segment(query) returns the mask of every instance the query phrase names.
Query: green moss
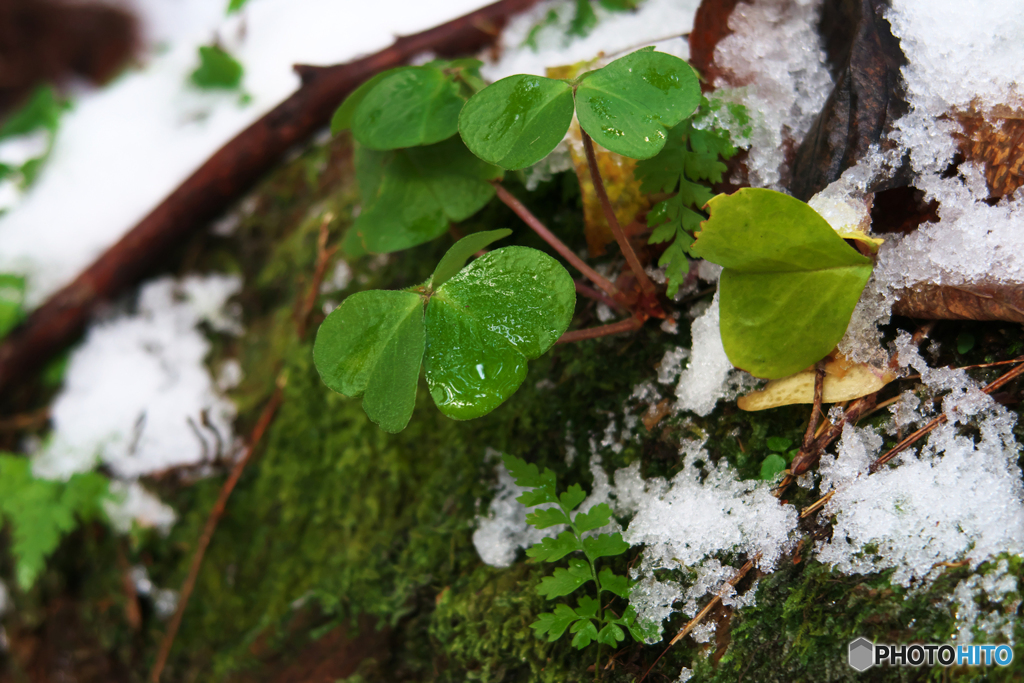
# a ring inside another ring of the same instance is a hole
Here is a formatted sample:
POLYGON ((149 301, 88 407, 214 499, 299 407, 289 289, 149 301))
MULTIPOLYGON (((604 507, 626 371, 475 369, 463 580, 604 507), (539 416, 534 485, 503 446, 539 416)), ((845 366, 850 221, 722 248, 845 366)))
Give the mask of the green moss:
MULTIPOLYGON (((588 456, 612 419, 622 428, 623 408, 637 382, 652 380, 666 349, 690 345, 686 323, 677 337, 663 334, 652 323, 633 335, 557 347, 533 363, 521 389, 488 417, 469 422, 451 422, 435 409, 424 386, 409 429, 389 436, 370 424, 357 401, 332 393, 320 383, 311 359, 312 339, 326 301, 343 295, 319 296, 305 341, 298 338, 294 311, 310 287, 322 215, 332 211, 331 242, 340 242, 357 204, 344 139, 313 149, 272 174, 247 203, 255 207, 231 238, 199 236, 182 252, 185 270, 226 269, 243 274, 246 285, 240 298, 247 333, 240 339, 216 338, 210 363, 239 357, 246 377, 233 396, 240 411, 238 434, 248 434, 282 370, 289 377, 281 409, 234 493, 209 549, 164 681, 221 680, 238 671, 260 681, 333 627, 365 615, 391 630, 388 660, 364 663, 348 683, 396 681, 591 681, 590 659, 560 643, 538 641, 528 626, 548 606, 533 590, 544 569, 521 560, 506 570, 482 565, 471 541, 476 516, 492 496, 495 463, 485 460, 486 448, 509 452, 555 470, 562 484, 592 485, 588 456), (565 460, 570 447, 581 453, 570 465, 565 460)), ((886 642, 946 641, 956 626, 948 595, 969 570, 949 568, 928 591, 908 591, 890 584, 886 575, 843 576, 809 559, 809 542, 801 560, 760 579, 754 606, 718 614, 720 642, 702 646, 687 638, 669 650, 648 681, 675 680, 682 666, 696 669, 695 681, 815 681, 853 678, 844 658, 848 641, 860 635, 886 642)), ((131 545, 91 526, 63 545, 34 595, 18 597, 18 614, 29 631, 44 622, 46 604, 70 593, 82 601, 83 624, 99 633, 106 651, 141 675, 151 663, 165 626, 143 599, 144 630, 133 635, 122 617, 125 602, 117 554, 147 566, 157 586, 179 587, 224 477, 193 482, 149 481, 182 517, 167 540, 153 533, 136 534, 131 545)), ((679 441, 704 437, 711 462, 726 462, 744 478, 757 478, 772 436, 801 442, 809 411, 805 405, 749 414, 723 402, 709 417, 669 416, 648 432, 641 422, 619 452, 602 452, 607 472, 639 460, 644 477, 671 477, 679 470, 679 441)), ((343 296, 362 289, 406 286, 424 280, 452 240, 447 237, 386 259, 351 260, 355 278, 343 296)), ((576 249, 584 246, 576 180, 564 173, 527 198, 531 207, 576 249)), ((977 343, 954 363, 1000 360, 1018 328, 994 323, 971 327, 977 343)), ((664 644, 621 649, 604 680, 626 683, 639 677, 664 649, 664 644)), ((547 249, 496 201, 460 231, 514 227, 516 243, 547 249)), ((883 680, 939 679, 936 671, 878 669, 871 674, 883 680)), ((592 301, 579 300, 576 324, 596 324, 592 301)), ((790 501, 799 506, 813 501, 814 491, 794 489, 790 501)), ((1021 658, 1011 670, 985 673, 992 679, 1021 677, 1021 658)), ((665 627, 669 637, 686 623, 678 614, 665 627)), ((953 670, 956 680, 982 676, 980 670, 953 670)), ((978 374, 989 379, 1003 371, 995 367, 978 374)), ((1011 558, 1012 571, 1021 576, 1020 558, 1011 558)), ((807 539, 828 529, 807 527, 807 539)), ((720 557, 737 567, 746 558, 720 557)), ((953 325, 939 337, 956 339, 953 325)))

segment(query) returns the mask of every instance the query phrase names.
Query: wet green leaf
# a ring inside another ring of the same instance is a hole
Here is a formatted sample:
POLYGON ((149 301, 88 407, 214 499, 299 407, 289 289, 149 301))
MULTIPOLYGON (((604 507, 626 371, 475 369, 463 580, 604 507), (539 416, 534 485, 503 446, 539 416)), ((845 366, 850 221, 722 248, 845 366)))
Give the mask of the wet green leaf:
POLYGON ((45 568, 47 559, 57 548, 62 538, 79 526, 79 521, 87 521, 102 515, 102 502, 108 495, 108 480, 100 474, 91 472, 75 474, 66 482, 38 479, 33 476, 29 459, 23 456, 0 452, 0 525, 9 524, 10 551, 16 561, 15 572, 19 587, 26 592, 45 568))
MULTIPOLYGON (((588 537, 583 540, 584 553, 592 560, 607 556, 615 556, 625 552, 630 548, 629 544, 624 541, 620 533, 602 534, 596 537, 588 537)), ((579 520, 577 517, 577 526, 579 529, 579 520)))
POLYGON ((351 115, 352 134, 358 142, 373 149, 385 150, 433 144, 449 138, 457 132, 459 113, 465 102, 452 75, 434 66, 397 68, 385 74, 362 94, 351 115))
POLYGON ((35 89, 25 104, 9 115, 0 128, 0 139, 18 136, 34 132, 43 129, 53 133, 57 130, 59 123, 59 118, 67 106, 60 101, 54 88, 49 85, 43 85, 35 89))
POLYGON ((792 444, 791 440, 787 438, 775 436, 771 436, 766 439, 766 444, 770 450, 778 452, 784 452, 788 450, 792 444))
POLYGON ((584 560, 577 558, 569 558, 569 568, 556 568, 553 574, 542 579, 537 588, 538 593, 549 599, 568 595, 592 578, 590 565, 584 560))
POLYGON ((324 383, 333 390, 351 397, 363 396, 363 407, 370 419, 386 431, 393 433, 403 430, 412 415, 425 343, 423 319, 423 301, 419 295, 411 292, 367 291, 352 295, 327 317, 318 331, 314 346, 314 361, 324 383))
POLYGON ((398 67, 400 68, 386 71, 377 74, 366 81, 348 95, 332 116, 330 127, 331 135, 338 135, 341 131, 349 129, 352 124, 352 119, 356 109, 370 91, 384 78, 401 69, 407 69, 413 67, 398 67))
POLYGON ((351 238, 371 253, 387 253, 412 247, 434 239, 447 231, 450 223, 464 220, 484 207, 494 194, 494 188, 489 181, 503 177, 501 169, 486 163, 469 152, 456 136, 435 145, 383 152, 357 147, 355 157, 356 172, 364 208, 350 230, 351 238))
MULTIPOLYGON (((425 286, 403 292, 371 291, 354 294, 326 318, 318 332, 314 348, 314 360, 321 377, 330 388, 348 396, 364 396, 363 406, 368 416, 384 430, 394 432, 404 429, 413 411, 421 361, 425 361, 427 381, 436 404, 447 416, 463 420, 487 414, 514 392, 525 377, 526 361, 544 353, 568 327, 575 305, 575 291, 571 277, 557 261, 542 252, 524 247, 509 247, 488 253, 435 289, 425 286)), ((553 476, 546 470, 543 476, 551 478, 551 483, 519 498, 527 505, 556 501, 553 476)), ((530 467, 512 459, 519 475, 531 478, 530 467)))
POLYGON ((565 135, 571 122, 574 108, 571 85, 563 81, 528 75, 516 75, 498 81, 469 99, 459 117, 459 128, 462 138, 471 151, 481 158, 509 170, 524 168, 539 161, 552 151, 565 135))
MULTIPOLYGON (((628 598, 629 592, 629 582, 627 577, 615 574, 611 569, 604 567, 599 574, 599 578, 601 589, 610 592, 623 598, 628 598)), ((629 545, 625 544, 627 550, 629 545)))
POLYGON ((547 562, 554 562, 559 560, 571 553, 582 549, 578 539, 572 531, 564 531, 555 538, 544 538, 541 542, 530 547, 527 551, 528 557, 547 562))
MULTIPOLYGON (((515 481, 517 486, 524 488, 545 489, 552 491, 550 499, 543 502, 556 502, 554 495, 554 489, 556 482, 556 476, 554 472, 547 468, 540 470, 536 464, 527 462, 510 454, 503 454, 502 459, 503 463, 515 481)), ((527 506, 532 504, 522 503, 527 506)))
POLYGON ((461 270, 472 255, 496 241, 513 234, 508 228, 490 231, 485 231, 466 236, 458 241, 446 253, 436 267, 431 278, 431 286, 435 289, 441 285, 461 270))
POLYGON ((527 523, 538 529, 544 529, 559 525, 568 524, 570 520, 562 510, 556 507, 538 510, 527 514, 527 523))
POLYGON ((430 299, 426 316, 427 336, 426 375, 431 394, 441 411, 455 419, 472 419, 490 412, 513 393, 525 378, 526 360, 538 357, 553 345, 569 325, 575 305, 575 290, 571 277, 557 261, 542 252, 524 247, 508 247, 485 254, 439 287, 430 299))
POLYGON ((625 635, 621 628, 615 624, 609 623, 604 626, 597 635, 596 640, 600 643, 608 645, 614 648, 619 646, 617 644, 625 639, 625 635))
POLYGON ((587 596, 581 596, 578 601, 578 606, 575 613, 581 618, 596 618, 600 604, 597 599, 587 596))
POLYGON ((586 498, 586 494, 579 484, 573 484, 564 492, 559 497, 560 504, 565 511, 570 511, 576 508, 586 498))
POLYGON ((627 628, 633 638, 640 643, 649 643, 660 637, 660 625, 650 620, 638 621, 636 612, 632 606, 628 606, 620 619, 616 621, 627 628))
POLYGON ((597 17, 591 4, 590 0, 576 0, 575 14, 569 25, 568 34, 573 36, 584 37, 588 35, 598 23, 597 17))
POLYGON ((966 331, 961 331, 956 340, 957 348, 957 352, 962 355, 967 353, 975 346, 975 339, 974 335, 966 331))
POLYGON ((590 643, 598 638, 597 629, 593 622, 588 619, 582 619, 572 624, 570 629, 575 635, 572 640, 571 644, 578 649, 586 648, 590 643))
POLYGON ((759 377, 775 379, 797 373, 827 355, 843 336, 855 306, 872 271, 872 262, 845 243, 820 215, 803 202, 772 190, 747 188, 730 195, 718 195, 708 205, 710 216, 691 248, 692 253, 725 267, 719 283, 721 334, 724 347, 731 363, 759 377))
POLYGON ((576 612, 566 604, 558 604, 553 612, 539 613, 537 620, 531 624, 531 628, 535 630, 535 635, 539 638, 546 637, 549 642, 554 642, 563 635, 571 623, 579 618, 576 612))
POLYGON ((581 533, 602 527, 608 524, 612 515, 612 510, 606 503, 600 503, 592 508, 587 512, 577 514, 574 521, 577 530, 581 533))
POLYGON ((654 156, 664 147, 668 131, 692 113, 701 102, 699 85, 695 72, 685 61, 671 55, 642 49, 625 56, 602 68, 584 75, 581 79, 575 93, 576 113, 581 126, 595 141, 611 151, 631 158, 644 159, 654 156))
POLYGON ((243 73, 243 66, 228 53, 218 46, 200 46, 199 50, 200 66, 191 75, 191 81, 197 86, 204 89, 232 89, 238 87, 241 81, 243 73))

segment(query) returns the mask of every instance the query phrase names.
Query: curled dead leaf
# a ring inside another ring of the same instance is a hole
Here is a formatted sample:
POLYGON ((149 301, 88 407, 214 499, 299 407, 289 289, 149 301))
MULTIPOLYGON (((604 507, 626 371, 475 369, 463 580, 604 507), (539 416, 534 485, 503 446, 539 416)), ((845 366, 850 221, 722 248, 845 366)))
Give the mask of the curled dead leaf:
MULTIPOLYGON (((891 371, 862 363, 854 363, 838 354, 825 362, 825 377, 823 385, 823 403, 834 403, 853 400, 877 391, 897 377, 891 371)), ((815 371, 812 367, 794 375, 769 382, 763 389, 751 392, 739 398, 737 404, 740 409, 747 411, 756 411, 793 404, 803 403, 814 404, 815 371)))

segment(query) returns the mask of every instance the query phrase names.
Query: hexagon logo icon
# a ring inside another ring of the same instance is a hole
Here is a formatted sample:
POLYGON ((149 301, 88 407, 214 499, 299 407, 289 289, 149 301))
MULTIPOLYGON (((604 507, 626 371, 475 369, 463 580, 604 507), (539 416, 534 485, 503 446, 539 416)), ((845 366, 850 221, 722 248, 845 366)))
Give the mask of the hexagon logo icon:
POLYGON ((863 672, 874 665, 874 647, 872 642, 863 637, 861 637, 849 643, 848 660, 850 667, 859 672, 863 672))

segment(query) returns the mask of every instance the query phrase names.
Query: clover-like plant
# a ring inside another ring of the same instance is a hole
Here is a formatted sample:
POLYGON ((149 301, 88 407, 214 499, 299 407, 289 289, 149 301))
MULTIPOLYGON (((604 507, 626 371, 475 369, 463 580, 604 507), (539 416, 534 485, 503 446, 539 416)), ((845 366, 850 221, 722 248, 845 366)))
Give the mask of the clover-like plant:
POLYGON ((515 75, 500 80, 471 97, 459 115, 459 130, 467 146, 482 159, 509 170, 520 169, 540 161, 565 137, 575 111, 583 131, 607 149, 627 157, 642 159, 652 157, 665 146, 668 131, 692 113, 700 103, 700 90, 695 72, 685 61, 649 47, 627 55, 602 68, 585 73, 575 79, 559 80, 529 75, 515 75))
POLYGON ((380 73, 353 91, 336 111, 331 124, 333 134, 350 129, 357 144, 354 155, 356 175, 363 207, 345 240, 345 251, 352 255, 368 252, 388 253, 409 248, 437 238, 448 230, 450 224, 469 218, 489 202, 496 192, 490 181, 502 179, 502 169, 482 161, 468 151, 457 134, 459 112, 471 94, 485 87, 478 73, 480 61, 468 59, 434 62, 422 66, 401 67, 380 73))
POLYGON ((392 434, 406 428, 414 408, 422 364, 433 401, 446 416, 461 420, 484 416, 515 392, 525 377, 527 361, 545 353, 567 328, 575 308, 575 291, 571 277, 555 259, 537 250, 516 246, 493 250, 464 267, 471 255, 511 233, 508 229, 476 233, 461 239, 445 254, 427 283, 401 291, 364 290, 349 297, 321 324, 314 345, 314 362, 325 385, 342 394, 363 399, 363 408, 371 420, 392 434))
POLYGON ((568 568, 560 567, 540 582, 537 591, 549 600, 566 596, 593 582, 594 597, 586 595, 580 597, 575 608, 563 603, 558 604, 552 612, 541 613, 531 626, 538 637, 554 642, 568 630, 573 633, 572 646, 582 650, 594 641, 616 648, 624 640, 626 631, 638 642, 643 642, 653 635, 653 624, 639 623, 634 609, 628 606, 618 614, 605 607, 604 593, 627 599, 630 589, 629 580, 606 566, 598 572, 598 559, 624 554, 630 547, 618 532, 586 535, 609 524, 612 516, 612 509, 605 502, 595 505, 585 512, 573 512, 586 499, 586 494, 578 484, 570 486, 564 493, 557 494, 555 473, 549 469, 539 470, 537 466, 510 455, 503 455, 503 462, 518 486, 529 489, 516 500, 527 507, 552 505, 527 514, 527 522, 539 530, 565 524, 569 528, 554 538, 547 538, 527 550, 528 557, 545 562, 557 562, 568 556, 568 568))
POLYGON ((431 145, 384 151, 378 151, 360 146, 355 150, 354 163, 364 207, 347 234, 345 248, 351 254, 363 250, 375 253, 390 253, 428 242, 447 232, 451 223, 465 220, 484 207, 495 194, 494 186, 488 181, 502 179, 502 169, 487 163, 470 153, 457 136, 431 145))
POLYGON ((437 60, 421 66, 405 66, 385 71, 369 79, 350 94, 334 114, 331 123, 332 134, 351 128, 353 137, 361 144, 377 151, 434 144, 453 136, 457 131, 460 111, 470 95, 484 86, 479 74, 480 60, 460 59, 451 61, 437 60))
POLYGON ((789 376, 824 358, 842 338, 873 268, 872 261, 847 244, 825 220, 806 203, 777 191, 748 187, 729 195, 719 195, 706 204, 710 215, 689 251, 724 267, 719 284, 721 337, 729 361, 758 377, 773 379, 789 376))

